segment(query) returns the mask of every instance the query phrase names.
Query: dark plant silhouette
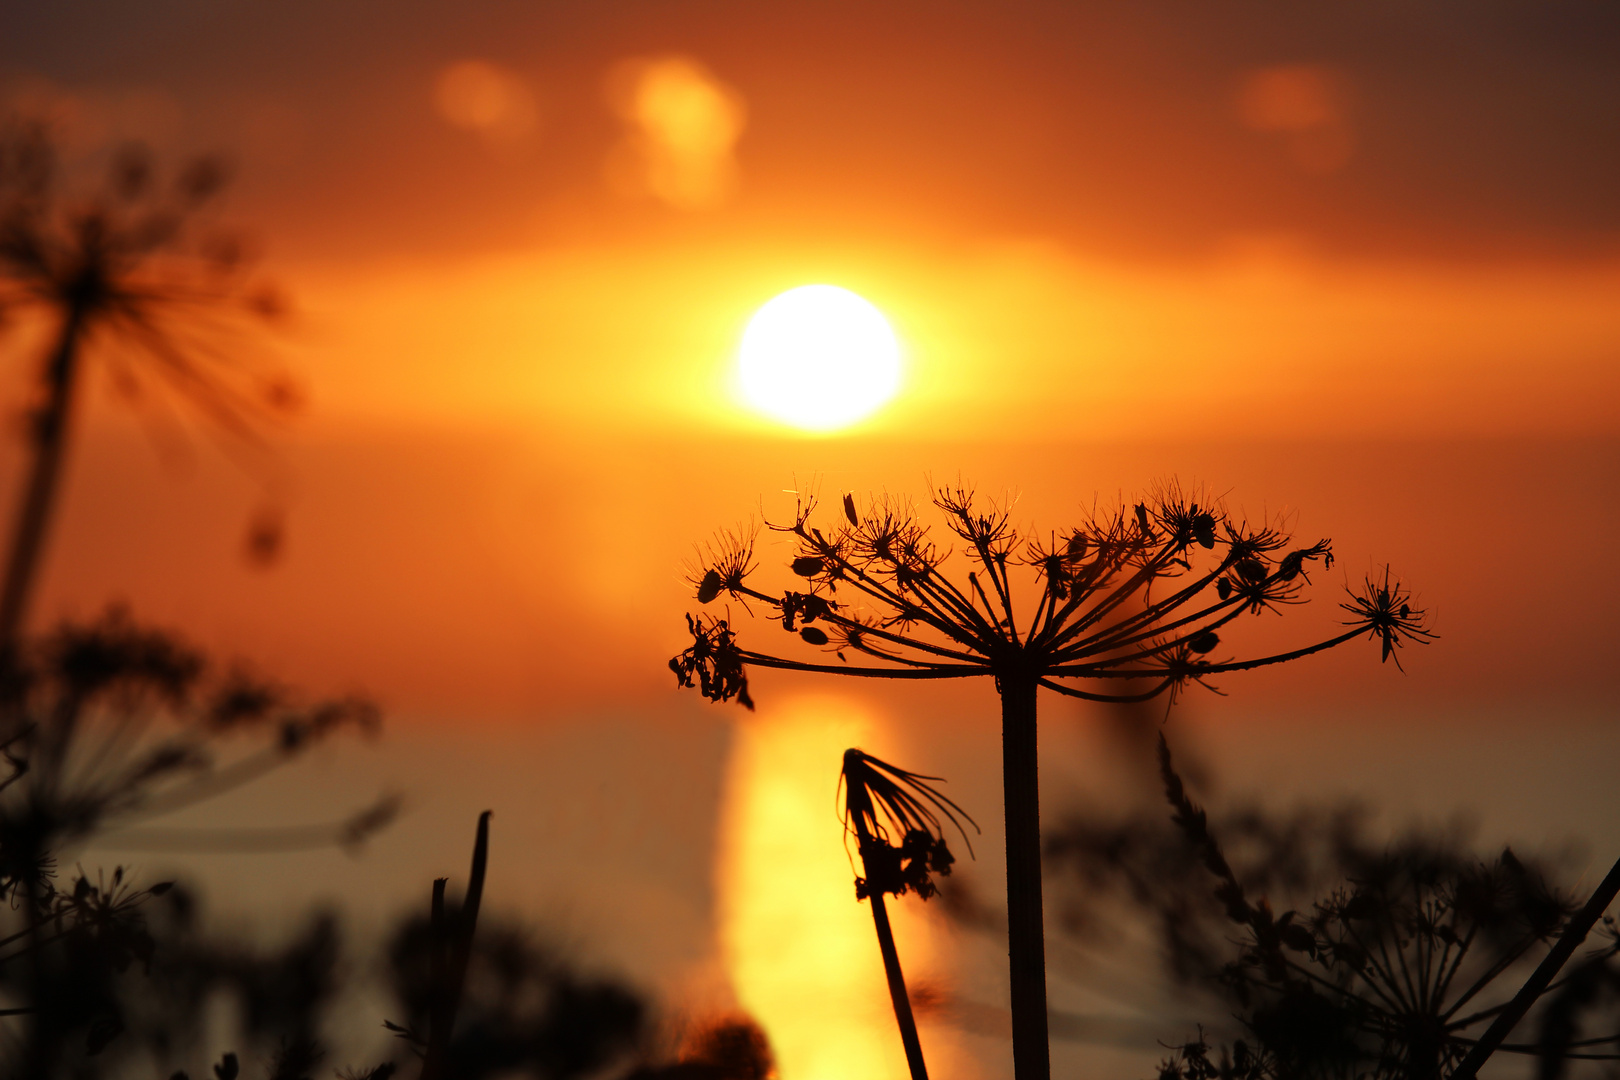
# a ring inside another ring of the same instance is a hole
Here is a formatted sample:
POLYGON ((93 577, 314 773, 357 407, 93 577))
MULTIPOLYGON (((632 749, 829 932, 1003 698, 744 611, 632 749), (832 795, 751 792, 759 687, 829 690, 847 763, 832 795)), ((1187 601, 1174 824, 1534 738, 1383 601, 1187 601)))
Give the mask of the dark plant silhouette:
MULTIPOLYGON (((1559 939, 1511 1001, 1503 1005, 1485 1032, 1480 1036, 1451 1075, 1454 1080, 1472 1080, 1489 1056, 1504 1046, 1504 1040, 1544 994, 1620 892, 1620 860, 1617 861, 1581 910, 1571 916, 1560 931, 1559 939)), ((1544 1037, 1538 1049, 1543 1061, 1543 1078, 1551 1071, 1547 1062, 1559 1062, 1568 1057, 1575 1046, 1573 1017, 1581 1004, 1588 1004, 1600 988, 1620 986, 1620 966, 1608 963, 1620 950, 1620 939, 1612 921, 1605 924, 1613 944, 1600 950, 1560 984, 1567 987, 1544 1026, 1544 1037)), ((1620 1029, 1612 1035, 1579 1043, 1585 1047, 1612 1043, 1620 1051, 1620 1029)), ((1595 1056, 1620 1061, 1620 1053, 1595 1056)))
POLYGON ((518 928, 505 924, 480 927, 478 920, 487 865, 489 812, 480 816, 467 892, 459 907, 445 905, 445 879, 435 880, 429 918, 409 920, 396 934, 389 951, 392 980, 407 1020, 383 1023, 422 1057, 421 1080, 479 1080, 499 1076, 523 1075, 562 1080, 594 1074, 632 1048, 643 1027, 645 1007, 639 997, 613 982, 585 980, 544 953, 518 928))
MULTIPOLYGON (((327 912, 314 912, 295 936, 277 947, 253 947, 236 936, 214 937, 200 931, 187 890, 179 886, 144 908, 155 943, 150 978, 125 978, 113 985, 129 1026, 99 1058, 75 1061, 75 1079, 152 1075, 139 1069, 148 1060, 167 1067, 197 1060, 212 1032, 205 1023, 211 1001, 230 1002, 242 1025, 231 1054, 239 1078, 334 1076, 323 1038, 343 1034, 332 1026, 356 966, 340 921, 327 912)), ((619 1060, 638 1056, 646 1031, 647 1003, 636 991, 611 980, 587 976, 543 945, 534 930, 481 904, 440 1074, 458 1080, 492 1080, 497 1077, 549 1080, 618 1075, 611 1069, 619 1060)), ((443 1015, 452 954, 465 923, 454 900, 441 904, 437 931, 430 912, 415 912, 397 922, 387 937, 377 974, 404 1023, 384 1022, 395 1035, 379 1063, 334 1070, 341 1080, 417 1080, 424 1068, 433 1016, 443 1015)), ((636 1074, 690 1080, 765 1080, 771 1058, 756 1027, 739 1017, 703 1031, 682 1052, 679 1064, 636 1074)), ((350 1037, 386 1034, 373 1020, 350 1037)), ((165 1075, 207 1079, 208 1068, 165 1075)))
POLYGON ((673 1064, 640 1068, 629 1074, 624 1080, 768 1080, 775 1075, 774 1059, 766 1036, 756 1023, 746 1016, 732 1016, 702 1027, 688 1043, 673 1064))
POLYGON ((1095 516, 1076 528, 1031 539, 1012 526, 1009 507, 984 502, 962 486, 932 491, 932 501, 961 547, 965 571, 955 579, 945 571, 954 550, 938 545, 910 506, 890 499, 872 501, 861 516, 851 495, 843 498, 843 520, 825 529, 812 523, 816 501, 801 500, 792 521, 769 528, 792 538, 796 550, 788 568, 798 584, 773 593, 754 586, 754 536, 723 536, 708 552, 691 579, 704 605, 727 595, 745 605, 757 603, 790 634, 827 655, 820 660, 757 651, 740 646, 729 616, 686 616, 693 644, 669 663, 680 685, 698 687, 709 699, 750 705, 747 666, 883 679, 993 678, 1002 703, 1009 953, 1015 1074, 1023 1080, 1049 1075, 1036 730, 1038 689, 1095 701, 1140 701, 1179 691, 1215 675, 1295 660, 1365 635, 1378 641, 1385 661, 1405 642, 1429 640, 1424 614, 1387 571, 1341 605, 1348 614, 1343 633, 1291 651, 1249 658, 1217 658, 1224 632, 1239 618, 1297 603, 1311 565, 1332 563, 1328 540, 1296 548, 1278 527, 1250 525, 1170 484, 1149 500, 1095 516), (1027 566, 1032 580, 1021 586, 1013 571, 1027 566))
MULTIPOLYGON (((147 976, 124 979, 115 984, 127 1031, 98 1058, 100 1076, 140 1075, 147 1062, 163 1065, 192 1059, 216 1033, 208 1029, 209 1006, 217 1000, 231 1003, 239 1023, 235 1051, 246 1061, 271 1065, 271 1073, 309 1069, 321 1054, 323 1022, 343 987, 344 942, 341 923, 332 911, 312 911, 286 941, 275 945, 256 945, 237 935, 209 935, 199 924, 197 900, 181 885, 143 910, 155 942, 147 976)), ((85 1075, 85 1063, 73 1062, 77 1074, 85 1075)))
POLYGON ((463 902, 452 919, 445 910, 446 878, 434 880, 430 913, 430 985, 422 1080, 440 1080, 450 1074, 448 1054, 471 954, 487 869, 489 820, 492 812, 486 811, 479 816, 469 879, 463 902))
POLYGON ((1582 914, 1571 919, 1569 906, 1545 882, 1544 873, 1507 852, 1483 862, 1454 842, 1414 836, 1386 846, 1367 843, 1350 814, 1271 820, 1248 813, 1215 825, 1192 799, 1161 740, 1159 770, 1173 814, 1168 831, 1134 821, 1110 828, 1070 827, 1054 838, 1052 856, 1082 872, 1089 895, 1118 884, 1160 928, 1171 973, 1185 985, 1213 990, 1241 1024, 1244 1036, 1223 1044, 1200 1032, 1162 1065, 1161 1080, 1321 1078, 1423 1080, 1462 1076, 1465 1056, 1503 1050, 1542 1057, 1542 1076, 1554 1076, 1571 1058, 1610 1058, 1620 1032, 1581 1038, 1577 1016, 1616 975, 1620 943, 1608 923, 1604 943, 1565 979, 1552 981, 1561 960, 1553 949, 1546 979, 1503 1001, 1500 985, 1543 944, 1581 939, 1613 896, 1606 881, 1582 914), (1516 1007, 1548 993, 1567 1004, 1537 1044, 1506 1044, 1485 1026, 1511 1028, 1516 1007), (1320 892, 1322 881, 1327 895, 1299 909, 1276 913, 1261 890, 1320 892), (1230 828, 1251 857, 1237 863, 1216 835, 1230 828))
POLYGON ((163 185, 147 152, 134 145, 115 153, 103 188, 86 196, 74 192, 43 126, 14 120, 0 126, 0 317, 32 309, 49 322, 53 336, 39 376, 39 400, 28 432, 32 459, 17 508, 0 597, 0 653, 14 645, 22 628, 58 490, 87 353, 97 352, 121 391, 139 398, 155 381, 192 406, 213 424, 235 436, 252 438, 262 420, 295 407, 298 396, 288 378, 230 344, 248 319, 275 319, 282 309, 273 292, 255 286, 240 238, 199 227, 200 213, 226 185, 226 171, 215 159, 197 159, 163 185))
POLYGON ((885 903, 885 894, 900 896, 911 890, 925 900, 937 893, 931 875, 949 875, 954 861, 943 834, 942 814, 968 841, 957 814, 978 827, 958 805, 925 782, 941 778, 913 774, 852 747, 844 753, 841 775, 846 835, 854 835, 863 873, 855 879, 856 899, 869 899, 896 1018, 913 1080, 927 1080, 926 1066, 885 903))
MULTIPOLYGON (((135 959, 148 968, 154 949, 141 907, 168 885, 133 886, 118 869, 106 880, 81 874, 68 889, 57 883, 58 858, 89 840, 182 809, 256 779, 339 730, 375 728, 376 709, 359 699, 308 703, 238 670, 220 670, 174 636, 139 627, 117 610, 87 626, 68 625, 15 651, 0 683, 0 745, 11 773, 0 785, 0 891, 22 926, 6 925, 0 952, 0 986, 9 997, 18 1035, 5 1050, 8 1075, 43 1078, 61 1073, 67 1062, 99 1053, 126 1024, 116 984, 135 959)), ((317 843, 360 842, 392 817, 393 800, 385 800, 346 821, 294 832, 298 839, 317 843)), ((181 837, 227 846, 235 839, 263 840, 275 830, 190 830, 181 837)), ((146 829, 149 838, 162 838, 161 830, 146 829)))

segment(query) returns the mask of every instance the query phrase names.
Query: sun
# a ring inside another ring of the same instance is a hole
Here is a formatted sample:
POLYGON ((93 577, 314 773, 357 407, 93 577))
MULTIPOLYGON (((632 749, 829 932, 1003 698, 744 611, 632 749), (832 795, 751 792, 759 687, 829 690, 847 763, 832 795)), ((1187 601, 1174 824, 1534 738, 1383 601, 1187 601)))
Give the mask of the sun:
POLYGON ((844 288, 822 283, 793 288, 766 302, 751 319, 743 335, 739 353, 739 382, 744 399, 762 413, 803 430, 824 432, 843 428, 869 415, 891 399, 900 387, 901 363, 899 343, 884 316, 867 300, 844 288))

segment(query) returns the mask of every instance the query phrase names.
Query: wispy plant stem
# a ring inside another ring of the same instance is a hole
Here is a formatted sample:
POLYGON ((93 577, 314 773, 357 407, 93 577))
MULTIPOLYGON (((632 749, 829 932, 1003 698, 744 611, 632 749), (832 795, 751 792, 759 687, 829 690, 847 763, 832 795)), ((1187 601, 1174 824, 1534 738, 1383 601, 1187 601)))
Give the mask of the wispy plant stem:
POLYGON ((1617 861, 1582 910, 1573 917, 1552 949, 1509 1004, 1468 1052, 1448 1080, 1472 1080, 1486 1060, 1498 1049, 1515 1026, 1546 989, 1620 891, 1620 861, 1617 861))
POLYGON ((26 614, 58 489, 66 451, 68 427, 77 381, 79 349, 87 308, 76 301, 69 307, 45 372, 46 399, 35 419, 31 435, 33 454, 29 476, 16 512, 3 587, 0 593, 0 656, 14 648, 26 614))
POLYGON ((876 892, 869 897, 876 931, 884 964, 890 994, 905 1051, 912 1080, 927 1080, 927 1072, 917 1029, 882 892, 876 892))
POLYGON ((1003 763, 1007 880, 1008 932, 1014 1071, 1019 1080, 1040 1080, 1050 1074, 1046 997, 1036 714, 1037 680, 1004 675, 999 681, 1003 718, 1003 763))
POLYGON ((445 1080, 448 1076, 448 1051, 470 957, 487 867, 489 811, 480 814, 467 890, 460 910, 452 926, 443 906, 444 879, 435 880, 433 900, 433 997, 429 1023, 430 1027, 421 1080, 445 1080))

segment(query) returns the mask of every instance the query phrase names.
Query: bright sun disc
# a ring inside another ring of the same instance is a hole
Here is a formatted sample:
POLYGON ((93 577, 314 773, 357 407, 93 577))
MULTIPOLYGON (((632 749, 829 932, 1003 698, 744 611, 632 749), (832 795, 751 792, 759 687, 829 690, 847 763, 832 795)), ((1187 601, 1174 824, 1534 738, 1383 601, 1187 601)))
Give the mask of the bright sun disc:
POLYGON ((744 398, 760 412, 802 429, 821 431, 837 429, 864 418, 893 397, 900 384, 900 350, 892 329, 876 307, 851 291, 832 285, 805 285, 780 294, 762 306, 747 325, 740 347, 739 378, 744 398))

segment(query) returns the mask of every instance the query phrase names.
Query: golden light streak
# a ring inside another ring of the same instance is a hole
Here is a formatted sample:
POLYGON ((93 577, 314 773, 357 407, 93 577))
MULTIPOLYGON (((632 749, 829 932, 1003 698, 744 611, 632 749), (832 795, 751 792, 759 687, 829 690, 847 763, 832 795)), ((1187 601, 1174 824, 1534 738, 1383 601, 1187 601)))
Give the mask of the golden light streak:
MULTIPOLYGON (((854 898, 852 870, 842 844, 835 790, 843 750, 870 742, 878 727, 872 717, 847 699, 807 696, 738 725, 728 770, 719 877, 722 957, 740 1005, 760 1022, 771 1039, 783 1080, 903 1080, 908 1074, 886 988, 870 911, 854 898)), ((930 966, 933 949, 925 922, 905 902, 890 904, 903 965, 913 986, 930 966)), ((923 1030, 930 1065, 950 1068, 936 1032, 923 1030)))
POLYGON ((1620 263, 1554 270, 1536 267, 1330 266, 1274 237, 1235 241, 1229 257, 1198 266, 1149 268, 1086 261, 1052 244, 1006 244, 925 260, 873 247, 837 255, 743 241, 646 249, 576 247, 430 263, 294 268, 285 275, 304 312, 299 337, 288 349, 318 381, 317 411, 325 416, 450 424, 516 423, 542 430, 780 432, 780 426, 739 404, 735 383, 738 333, 764 296, 813 278, 839 281, 878 304, 905 343, 905 393, 862 425, 876 434, 1013 439, 1381 436, 1614 432, 1620 415, 1620 316, 1614 303, 1620 263))

